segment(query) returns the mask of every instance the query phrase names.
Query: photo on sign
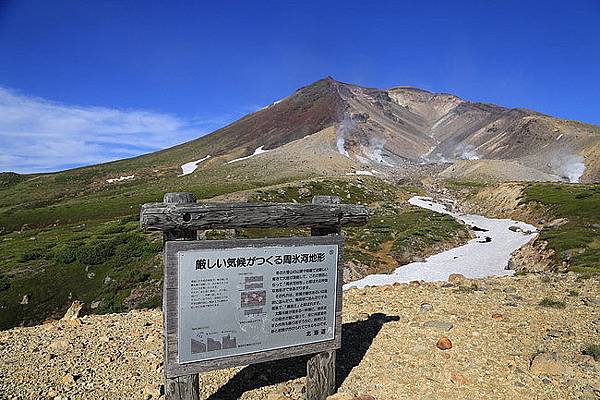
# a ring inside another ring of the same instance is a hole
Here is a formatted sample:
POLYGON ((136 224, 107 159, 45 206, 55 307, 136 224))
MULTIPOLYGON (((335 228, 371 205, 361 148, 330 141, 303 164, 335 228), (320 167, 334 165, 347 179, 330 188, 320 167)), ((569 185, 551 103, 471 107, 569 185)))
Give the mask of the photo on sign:
POLYGON ((261 307, 266 304, 266 291, 262 291, 248 292, 241 292, 241 302, 240 306, 243 308, 252 308, 261 307))

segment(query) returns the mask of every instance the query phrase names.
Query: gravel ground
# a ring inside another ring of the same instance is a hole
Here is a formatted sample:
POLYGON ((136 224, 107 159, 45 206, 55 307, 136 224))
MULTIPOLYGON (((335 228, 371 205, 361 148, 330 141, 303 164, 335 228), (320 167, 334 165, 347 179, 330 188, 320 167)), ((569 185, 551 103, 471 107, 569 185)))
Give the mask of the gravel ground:
MULTIPOLYGON (((348 290, 344 297, 344 347, 338 351, 338 376, 339 392, 374 396, 376 400, 401 399, 574 399, 587 400, 600 398, 600 362, 581 352, 589 344, 600 345, 600 278, 579 279, 572 273, 565 275, 535 275, 478 280, 400 285, 348 290), (543 298, 564 301, 564 308, 539 306, 543 298), (435 344, 448 346, 447 336, 452 345, 452 349, 440 350, 435 344)), ((146 310, 120 314, 84 317, 71 321, 58 321, 35 327, 17 328, 0 332, 0 399, 145 399, 162 397, 162 326, 160 310, 146 310)), ((200 376, 203 399, 297 399, 302 397, 305 359, 301 358, 207 373, 200 376)))

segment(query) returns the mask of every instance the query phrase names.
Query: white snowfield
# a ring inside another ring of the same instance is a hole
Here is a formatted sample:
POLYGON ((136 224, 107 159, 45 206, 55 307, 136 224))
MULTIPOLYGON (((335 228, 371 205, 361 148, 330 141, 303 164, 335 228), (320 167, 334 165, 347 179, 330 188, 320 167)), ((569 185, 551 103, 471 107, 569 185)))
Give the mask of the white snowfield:
POLYGON ((208 155, 204 157, 204 158, 186 163, 182 165, 181 164, 182 174, 178 176, 184 176, 193 173, 197 168, 200 163, 210 158, 211 156, 212 155, 208 155))
POLYGON ((357 171, 353 172, 346 173, 346 175, 351 176, 355 175, 368 176, 375 176, 375 174, 382 174, 381 172, 374 170, 366 171, 368 170, 355 170, 357 171))
POLYGON ((535 227, 526 223, 507 219, 492 219, 477 215, 460 214, 448 211, 444 205, 435 203, 430 198, 415 196, 408 200, 411 204, 440 213, 448 214, 471 226, 476 226, 488 231, 474 231, 477 237, 466 244, 429 257, 423 262, 415 262, 399 267, 391 274, 375 274, 344 285, 344 290, 354 287, 362 288, 366 286, 381 286, 396 283, 406 283, 414 280, 433 281, 442 281, 447 280, 450 274, 461 274, 468 278, 479 278, 497 275, 512 275, 514 271, 505 269, 512 253, 537 236, 537 231, 535 227), (520 231, 508 230, 512 226, 518 227, 520 231), (485 241, 488 237, 492 241, 485 241))
POLYGON ((131 175, 129 176, 123 176, 116 178, 106 179, 106 182, 109 183, 121 182, 122 181, 130 180, 135 178, 135 175, 131 175))
POLYGON ((268 150, 264 150, 264 145, 255 149, 254 153, 248 156, 243 157, 231 160, 226 163, 229 164, 240 161, 248 159, 257 155, 259 155, 268 152, 268 150))

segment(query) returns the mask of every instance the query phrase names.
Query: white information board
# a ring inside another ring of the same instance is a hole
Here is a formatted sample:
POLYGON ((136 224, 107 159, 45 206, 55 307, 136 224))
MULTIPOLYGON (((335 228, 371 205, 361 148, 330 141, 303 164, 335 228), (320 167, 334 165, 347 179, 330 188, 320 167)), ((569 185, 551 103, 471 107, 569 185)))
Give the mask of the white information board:
MULTIPOLYGON (((233 247, 187 249, 176 251, 178 284, 177 351, 177 363, 182 364, 199 362, 333 340, 336 334, 336 303, 338 296, 338 265, 341 248, 339 238, 328 239, 323 237, 314 240, 320 244, 310 244, 311 238, 298 238, 299 244, 288 240, 270 245, 268 239, 260 245, 233 247)), ((207 241, 202 241, 202 245, 207 246, 207 241)))

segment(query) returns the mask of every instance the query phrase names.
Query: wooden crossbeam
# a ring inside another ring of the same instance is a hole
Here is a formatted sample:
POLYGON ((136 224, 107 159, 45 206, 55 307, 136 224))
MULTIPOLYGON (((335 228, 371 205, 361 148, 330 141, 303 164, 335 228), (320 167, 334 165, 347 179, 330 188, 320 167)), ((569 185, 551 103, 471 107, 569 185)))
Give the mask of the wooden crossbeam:
POLYGON ((141 228, 147 230, 193 230, 216 229, 249 228, 273 228, 300 227, 323 228, 341 226, 357 226, 364 225, 368 219, 368 207, 360 205, 338 204, 254 203, 149 203, 142 206, 140 217, 141 228))

